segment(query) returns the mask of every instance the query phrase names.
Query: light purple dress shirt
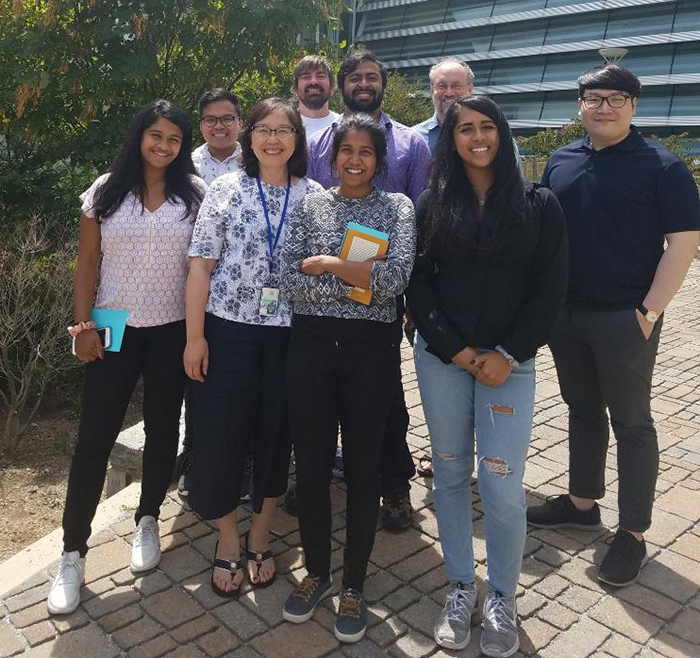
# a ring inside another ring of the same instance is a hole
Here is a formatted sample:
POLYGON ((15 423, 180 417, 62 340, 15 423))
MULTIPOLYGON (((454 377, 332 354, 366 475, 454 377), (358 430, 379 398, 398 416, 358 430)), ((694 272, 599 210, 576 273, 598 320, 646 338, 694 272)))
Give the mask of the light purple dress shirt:
MULTIPOLYGON (((387 144, 386 171, 377 179, 377 187, 386 192, 397 192, 405 194, 415 203, 428 184, 428 176, 431 159, 431 154, 426 142, 415 130, 393 120, 382 111, 378 120, 386 128, 387 144)), ((332 143, 337 124, 335 123, 324 130, 312 134, 308 139, 309 164, 306 176, 321 184, 326 189, 339 185, 339 178, 333 175, 331 159, 332 143)))

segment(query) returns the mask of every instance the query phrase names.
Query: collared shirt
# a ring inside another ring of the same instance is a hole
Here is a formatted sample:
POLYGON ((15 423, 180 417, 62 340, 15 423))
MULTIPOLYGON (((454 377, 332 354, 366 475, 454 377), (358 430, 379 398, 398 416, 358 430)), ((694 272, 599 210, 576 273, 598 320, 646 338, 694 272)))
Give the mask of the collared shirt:
MULTIPOLYGON (((275 316, 263 316, 259 314, 260 295, 263 287, 280 288, 280 276, 283 269, 282 250, 291 213, 309 191, 322 191, 317 183, 303 178, 291 187, 285 223, 270 267, 267 225, 255 178, 241 171, 220 177, 212 184, 201 206, 192 235, 189 256, 218 260, 211 276, 209 296, 206 311, 221 318, 247 324, 274 326, 289 326, 291 322, 291 305, 284 295, 280 295, 278 311, 275 316)), ((263 182, 262 186, 266 201, 272 233, 276 235, 284 205, 286 186, 271 185, 263 182)))
POLYGON ((329 111, 329 114, 324 117, 319 118, 309 117, 302 115, 300 115, 306 131, 307 138, 316 132, 326 129, 334 123, 338 122, 341 116, 341 115, 333 111, 329 111))
MULTIPOLYGON (((96 308, 115 308, 129 311, 127 325, 134 327, 157 326, 185 319, 185 293, 188 270, 187 254, 195 218, 187 215, 185 204, 178 198, 166 201, 152 213, 132 193, 128 193, 116 212, 100 223, 102 260, 96 303, 96 308)), ((88 218, 94 218, 94 203, 96 192, 110 175, 102 175, 81 195, 82 211, 88 218)), ((207 186, 199 177, 191 176, 192 182, 204 195, 207 186)))
POLYGON ((673 233, 700 229, 700 204, 697 187, 687 166, 673 153, 645 138, 632 126, 629 135, 619 143, 596 151, 587 136, 558 150, 550 157, 542 176, 542 184, 552 190, 560 201, 567 222, 570 250, 569 286, 567 303, 570 307, 582 310, 610 311, 636 308, 643 300, 652 284, 659 261, 664 251, 664 236, 673 233))
MULTIPOLYGON (((423 190, 427 187, 431 156, 427 144, 415 130, 393 120, 381 111, 378 122, 386 128, 387 143, 386 170, 377 177, 377 188, 387 192, 398 192, 406 195, 415 203, 423 190)), ((339 185, 339 178, 333 175, 331 159, 332 143, 336 128, 334 124, 323 131, 313 134, 308 140, 309 162, 307 176, 318 182, 326 189, 339 185)))
POLYGON ((241 167, 238 163, 238 159, 241 154, 241 146, 237 144, 235 151, 225 159, 221 161, 214 157, 210 152, 206 143, 192 151, 192 159, 195 167, 200 177, 204 179, 206 183, 210 185, 215 179, 224 174, 238 171, 241 167))
POLYGON ((433 116, 426 120, 413 126, 413 129, 421 135, 428 145, 431 152, 433 154, 441 131, 441 126, 437 119, 436 113, 433 116))

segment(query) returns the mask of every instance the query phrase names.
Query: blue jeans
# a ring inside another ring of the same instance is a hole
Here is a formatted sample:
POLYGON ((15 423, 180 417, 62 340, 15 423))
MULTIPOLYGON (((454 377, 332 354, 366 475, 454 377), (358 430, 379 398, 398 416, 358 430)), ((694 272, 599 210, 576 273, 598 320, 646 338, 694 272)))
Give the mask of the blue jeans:
POLYGON ((434 474, 433 489, 440 537, 448 578, 451 583, 470 583, 476 581, 472 540, 471 476, 474 468, 474 438, 476 434, 478 490, 484 506, 489 591, 498 591, 507 596, 514 596, 519 578, 526 533, 526 505, 522 482, 531 433, 534 404, 535 380, 534 358, 515 368, 501 386, 491 387, 480 384, 471 373, 453 364, 445 364, 437 357, 427 352, 425 340, 417 334, 414 349, 417 376, 431 441, 434 474))

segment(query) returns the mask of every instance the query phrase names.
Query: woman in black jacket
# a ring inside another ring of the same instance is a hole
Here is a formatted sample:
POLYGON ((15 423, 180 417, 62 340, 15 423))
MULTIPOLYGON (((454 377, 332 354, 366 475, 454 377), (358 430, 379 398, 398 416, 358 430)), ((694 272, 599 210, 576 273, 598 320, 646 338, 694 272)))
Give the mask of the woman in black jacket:
POLYGON ((417 204, 418 254, 407 295, 416 328, 415 358, 418 381, 431 438, 434 474, 434 497, 445 564, 451 586, 444 609, 433 629, 437 644, 454 649, 464 648, 470 640, 470 618, 476 604, 476 594, 472 536, 470 480, 474 464, 474 439, 476 435, 479 492, 484 505, 488 569, 488 595, 484 604, 481 651, 490 656, 511 656, 518 648, 517 617, 514 597, 519 577, 526 530, 526 508, 522 481, 531 432, 535 385, 534 358, 539 347, 545 344, 566 292, 567 249, 564 218, 554 194, 523 180, 515 158, 510 128, 500 108, 488 98, 471 96, 458 99, 448 111, 436 151, 431 185, 417 204))

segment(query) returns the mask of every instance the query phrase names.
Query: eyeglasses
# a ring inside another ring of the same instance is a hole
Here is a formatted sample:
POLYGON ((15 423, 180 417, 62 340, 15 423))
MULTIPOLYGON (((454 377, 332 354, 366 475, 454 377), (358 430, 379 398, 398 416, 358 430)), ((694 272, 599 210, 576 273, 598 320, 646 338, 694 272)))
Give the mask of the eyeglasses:
POLYGON ((266 139, 269 138, 274 134, 281 140, 286 140, 290 138, 296 130, 292 127, 288 126, 283 126, 273 129, 265 125, 257 125, 253 126, 252 130, 258 137, 266 139))
POLYGON ((455 92, 459 93, 465 90, 467 86, 461 83, 451 84, 453 85, 448 85, 444 83, 437 83, 434 87, 437 91, 444 92, 450 89, 455 92))
POLYGON ((203 124, 207 126, 212 128, 216 126, 219 121, 223 126, 228 126, 232 125, 235 121, 240 120, 240 117, 233 115, 225 115, 220 117, 216 117, 211 115, 204 115, 200 120, 203 124))
POLYGON ((631 96, 622 94, 617 94, 605 97, 597 96, 586 96, 581 99, 586 108, 591 109, 597 109, 601 107, 605 101, 610 108, 617 109, 624 107, 631 96))

